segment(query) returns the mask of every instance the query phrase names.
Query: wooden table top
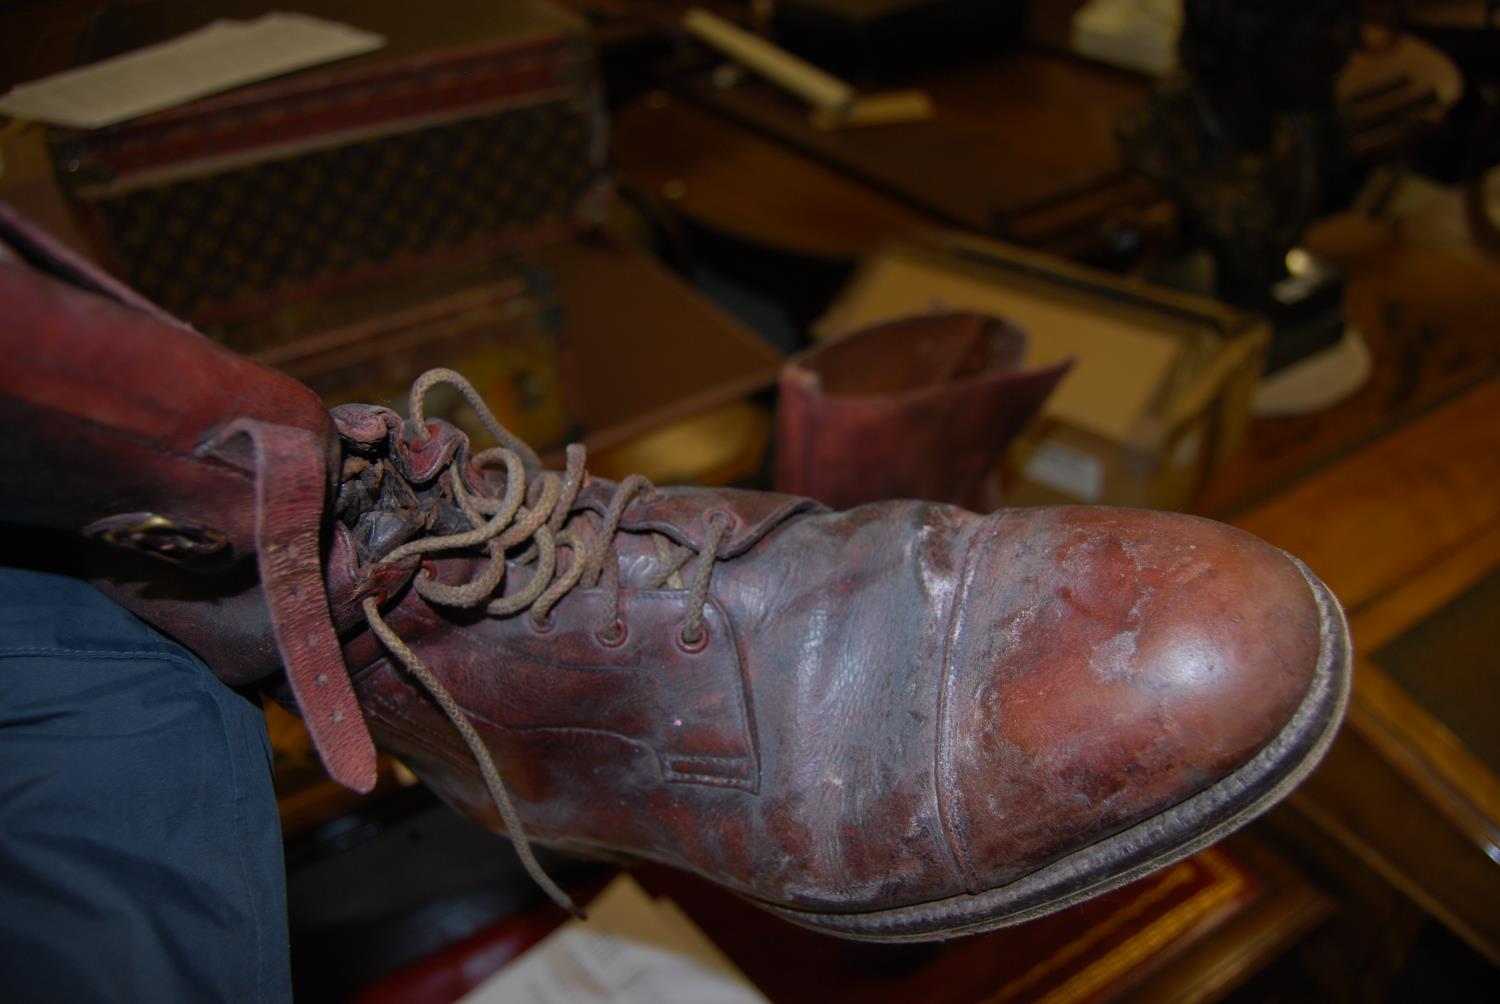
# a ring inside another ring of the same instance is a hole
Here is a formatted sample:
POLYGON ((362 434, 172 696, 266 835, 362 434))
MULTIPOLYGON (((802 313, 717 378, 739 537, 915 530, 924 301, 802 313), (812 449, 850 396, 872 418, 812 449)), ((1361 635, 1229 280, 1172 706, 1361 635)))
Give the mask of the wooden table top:
MULTIPOLYGON (((1348 612, 1357 657, 1354 692, 1346 724, 1326 760, 1290 801, 1345 850, 1399 889, 1493 961, 1500 962, 1500 777, 1432 713, 1399 687, 1369 657, 1372 652, 1439 611, 1500 569, 1500 377, 1492 376, 1242 514, 1239 526, 1300 556, 1335 591, 1348 612)), ((1464 668, 1477 677, 1471 690, 1494 697, 1494 659, 1464 668)))
MULTIPOLYGON (((704 73, 688 73, 618 110, 612 134, 612 164, 621 181, 668 202, 693 222, 754 245, 833 259, 853 260, 883 240, 922 226, 957 227, 1066 254, 1097 250, 1107 228, 1123 221, 1158 231, 1169 227, 1170 208, 1159 192, 1124 168, 1115 144, 1116 121, 1150 92, 1150 79, 1049 48, 1025 45, 985 61, 926 75, 916 83, 931 93, 937 111, 932 121, 826 132, 808 126, 803 106, 774 88, 753 79, 729 89, 716 89, 704 73)), ((1339 89, 1354 129, 1356 153, 1377 160, 1434 123, 1462 94, 1459 72, 1436 49, 1410 38, 1371 27, 1368 47, 1355 54, 1340 76, 1339 89)))
POLYGON ((1324 222, 1309 233, 1306 245, 1347 271, 1346 318, 1368 342, 1374 363, 1370 380, 1350 398, 1329 409, 1305 416, 1255 419, 1245 447, 1194 502, 1193 511, 1223 519, 1267 501, 1317 470, 1393 431, 1425 412, 1495 374, 1500 364, 1500 344, 1495 319, 1500 316, 1500 261, 1403 240, 1392 226, 1349 214, 1324 222))
POLYGON ((1149 83, 1137 75, 1041 50, 1022 49, 981 65, 960 68, 923 82, 935 98, 939 116, 931 122, 824 133, 802 125, 802 108, 765 85, 751 84, 720 93, 696 80, 685 81, 677 95, 658 91, 623 109, 616 117, 612 141, 613 164, 622 180, 669 200, 688 217, 755 244, 835 258, 855 258, 882 239, 917 227, 944 224, 987 232, 1010 215, 1107 182, 1123 172, 1112 134, 1115 116, 1145 96, 1149 83), (869 165, 876 174, 856 177, 839 163, 869 165))

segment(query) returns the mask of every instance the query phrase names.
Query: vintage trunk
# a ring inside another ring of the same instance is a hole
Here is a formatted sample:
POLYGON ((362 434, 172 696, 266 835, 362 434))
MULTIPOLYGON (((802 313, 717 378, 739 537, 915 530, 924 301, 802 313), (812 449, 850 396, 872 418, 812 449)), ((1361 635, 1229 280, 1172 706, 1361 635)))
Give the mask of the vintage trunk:
MULTIPOLYGON (((465 373, 507 428, 544 450, 560 446, 579 432, 581 417, 571 353, 562 332, 563 310, 552 274, 520 256, 495 254, 456 264, 430 267, 395 281, 286 304, 242 323, 222 326, 216 332, 219 341, 261 362, 281 369, 313 389, 329 404, 377 400, 404 411, 406 392, 415 376, 432 367, 446 367, 465 373)), ((454 422, 475 438, 486 436, 473 411, 454 393, 436 393, 429 405, 430 414, 454 422)))
MULTIPOLYGON (((592 53, 582 21, 535 1, 499 3, 447 0, 407 5, 366 5, 316 0, 297 9, 383 34, 388 44, 373 53, 240 88, 97 130, 53 130, 51 144, 59 177, 99 255, 111 270, 150 299, 210 333, 269 309, 491 252, 534 246, 571 234, 601 216, 608 187, 603 173, 604 119, 592 53)), ((84 63, 175 36, 210 20, 199 8, 175 1, 104 13, 80 44, 84 63)))

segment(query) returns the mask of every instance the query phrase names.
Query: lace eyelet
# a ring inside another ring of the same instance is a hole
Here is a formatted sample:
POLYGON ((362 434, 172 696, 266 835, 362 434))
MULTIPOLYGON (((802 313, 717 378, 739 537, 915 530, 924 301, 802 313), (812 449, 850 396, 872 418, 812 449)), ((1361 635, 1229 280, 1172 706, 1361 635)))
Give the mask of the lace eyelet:
POLYGON ((596 630, 594 634, 595 640, 602 646, 608 648, 617 648, 624 644, 628 637, 628 630, 622 620, 616 620, 608 632, 603 632, 596 630))
POLYGON ((675 639, 678 646, 684 653, 693 654, 703 651, 706 647, 709 639, 709 631, 706 624, 700 626, 698 638, 689 641, 684 634, 684 625, 678 624, 675 633, 675 639))
POLYGON ((550 633, 554 629, 555 619, 550 616, 544 620, 539 620, 533 616, 528 616, 527 620, 534 632, 543 635, 550 633))
POLYGON ((731 512, 721 508, 711 508, 704 513, 704 523, 710 525, 716 521, 722 523, 726 531, 733 531, 739 522, 731 512))
POLYGON ((420 449, 425 447, 430 443, 437 428, 436 422, 429 420, 413 429, 408 444, 409 449, 420 449))

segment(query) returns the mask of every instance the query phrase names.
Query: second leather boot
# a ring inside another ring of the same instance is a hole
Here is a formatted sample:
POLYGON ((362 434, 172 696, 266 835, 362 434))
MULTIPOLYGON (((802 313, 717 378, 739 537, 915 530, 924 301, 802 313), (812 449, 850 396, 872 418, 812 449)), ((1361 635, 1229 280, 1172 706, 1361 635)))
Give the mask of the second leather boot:
POLYGON ((1006 449, 1038 411, 1067 369, 1067 364, 1024 370, 1025 333, 999 320, 972 312, 951 312, 912 317, 872 326, 789 358, 780 376, 776 431, 775 487, 778 491, 809 496, 839 509, 881 499, 912 498, 950 502, 985 512, 1001 505, 996 467, 1006 449))

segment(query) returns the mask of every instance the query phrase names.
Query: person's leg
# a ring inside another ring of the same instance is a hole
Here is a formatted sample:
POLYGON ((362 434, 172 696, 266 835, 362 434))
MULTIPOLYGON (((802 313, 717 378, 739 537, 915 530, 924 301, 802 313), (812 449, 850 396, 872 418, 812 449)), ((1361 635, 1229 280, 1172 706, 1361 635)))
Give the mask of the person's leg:
POLYGON ((151 629, 86 584, 57 576, 0 567, 0 986, 7 1001, 279 1001, 291 999, 284 868, 264 718, 258 706, 224 686, 189 652, 151 629))

